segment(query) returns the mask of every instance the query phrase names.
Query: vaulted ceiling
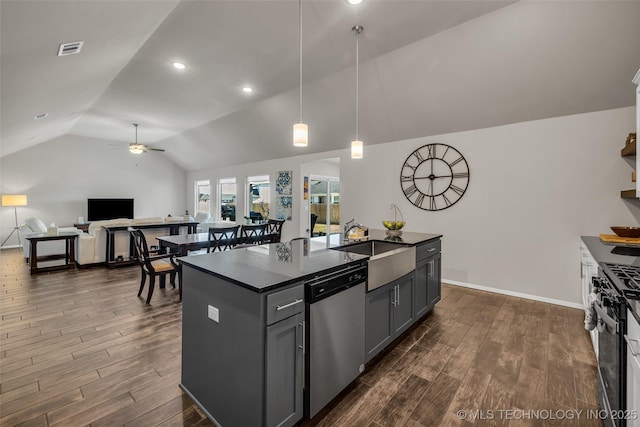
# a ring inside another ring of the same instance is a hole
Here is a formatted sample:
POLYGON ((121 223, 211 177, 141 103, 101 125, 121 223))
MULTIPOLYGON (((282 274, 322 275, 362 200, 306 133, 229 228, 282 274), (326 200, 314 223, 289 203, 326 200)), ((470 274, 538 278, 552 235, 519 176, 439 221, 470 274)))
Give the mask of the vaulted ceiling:
POLYGON ((542 1, 538 2, 468 1, 365 0, 356 7, 343 0, 303 0, 303 115, 310 128, 310 145, 306 148, 291 147, 292 126, 299 118, 299 57, 298 2, 294 0, 58 1, 1 0, 1 70, 1 156, 68 135, 87 137, 88 146, 97 139, 125 145, 134 141, 133 123, 139 123, 139 141, 167 151, 142 154, 167 156, 186 170, 191 170, 347 148, 355 133, 355 36, 350 29, 357 24, 365 27, 360 39, 360 138, 371 144, 633 105, 635 101, 631 80, 640 66, 640 1, 542 1), (57 57, 60 43, 84 40, 80 54, 57 57), (188 68, 179 71, 171 66, 172 61, 184 62, 188 68), (255 88, 251 95, 240 91, 245 84, 255 88), (34 121, 34 116, 45 113, 46 117, 34 121))

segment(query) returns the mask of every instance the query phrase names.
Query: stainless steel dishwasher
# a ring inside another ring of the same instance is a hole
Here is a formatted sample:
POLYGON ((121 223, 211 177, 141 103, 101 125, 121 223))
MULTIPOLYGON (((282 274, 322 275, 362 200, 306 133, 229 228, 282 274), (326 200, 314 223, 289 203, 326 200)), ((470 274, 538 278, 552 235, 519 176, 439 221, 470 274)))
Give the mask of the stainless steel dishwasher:
POLYGON ((305 400, 305 416, 310 418, 315 415, 356 378, 364 369, 365 321, 365 286, 367 275, 367 261, 306 281, 305 297, 306 309, 305 400))

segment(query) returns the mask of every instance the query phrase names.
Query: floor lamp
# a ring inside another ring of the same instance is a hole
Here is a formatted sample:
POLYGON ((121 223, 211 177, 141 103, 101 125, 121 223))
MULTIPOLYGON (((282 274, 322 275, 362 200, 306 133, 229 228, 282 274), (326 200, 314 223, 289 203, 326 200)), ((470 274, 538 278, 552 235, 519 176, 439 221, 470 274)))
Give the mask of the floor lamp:
POLYGON ((19 246, 22 246, 20 239, 19 227, 17 217, 17 206, 27 206, 27 195, 1 195, 1 205, 4 207, 14 207, 15 226, 9 235, 4 240, 0 245, 1 248, 8 241, 15 232, 17 234, 19 246))

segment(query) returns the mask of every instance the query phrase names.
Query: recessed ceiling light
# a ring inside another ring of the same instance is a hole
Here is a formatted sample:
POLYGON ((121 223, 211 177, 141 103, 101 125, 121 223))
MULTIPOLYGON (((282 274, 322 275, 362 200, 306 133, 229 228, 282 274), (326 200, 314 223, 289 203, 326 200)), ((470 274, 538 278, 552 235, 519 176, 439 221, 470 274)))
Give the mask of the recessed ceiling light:
POLYGON ((253 92, 253 88, 248 86, 244 86, 243 88, 242 86, 242 91, 245 93, 251 93, 253 92))
POLYGON ((357 5, 361 3, 362 3, 363 0, 348 0, 349 3, 353 5, 357 5))
POLYGON ((184 63, 178 62, 173 62, 172 64, 174 68, 182 70, 186 68, 186 65, 184 63))
POLYGON ((48 115, 48 113, 44 113, 40 114, 34 115, 33 119, 36 120, 42 119, 47 117, 48 115))

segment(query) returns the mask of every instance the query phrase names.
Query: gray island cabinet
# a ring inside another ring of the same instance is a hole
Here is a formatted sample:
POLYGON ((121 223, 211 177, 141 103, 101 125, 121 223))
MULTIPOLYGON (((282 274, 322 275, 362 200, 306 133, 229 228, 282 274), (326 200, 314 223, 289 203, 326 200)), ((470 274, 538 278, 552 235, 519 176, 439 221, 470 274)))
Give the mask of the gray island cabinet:
POLYGON ((305 321, 304 280, 367 258, 325 249, 313 253, 300 242, 273 244, 180 258, 183 268, 182 370, 181 387, 215 424, 223 426, 292 426, 303 418, 305 321))
MULTIPOLYGON (((365 331, 365 361, 369 361, 378 354, 417 321, 434 308, 441 296, 441 273, 440 269, 441 253, 441 236, 437 235, 416 244, 416 267, 415 271, 367 293, 365 311, 366 320, 365 331)), ((411 238, 408 236, 402 240, 407 243, 413 243, 411 238)), ((412 236, 416 233, 406 233, 412 236)))

